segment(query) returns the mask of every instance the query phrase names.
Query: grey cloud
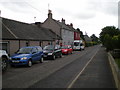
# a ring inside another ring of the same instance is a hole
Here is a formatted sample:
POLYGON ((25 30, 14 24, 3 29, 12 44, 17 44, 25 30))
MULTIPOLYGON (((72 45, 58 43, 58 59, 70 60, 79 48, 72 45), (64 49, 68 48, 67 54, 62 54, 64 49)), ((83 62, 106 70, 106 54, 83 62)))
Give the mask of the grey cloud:
POLYGON ((95 17, 97 15, 94 13, 82 13, 75 15, 78 17, 76 18, 83 19, 90 19, 95 17))
POLYGON ((80 10, 79 11, 79 7, 77 12, 70 9, 65 9, 57 8, 55 9, 60 15, 62 11, 62 15, 65 16, 70 16, 72 18, 76 18, 77 17, 79 19, 88 19, 92 18, 96 16, 96 12, 94 10, 86 9, 82 10, 84 9, 80 10))
POLYGON ((91 5, 91 7, 88 7, 88 8, 96 10, 97 12, 101 12, 106 14, 115 15, 116 16, 118 12, 118 2, 115 0, 100 0, 98 1, 94 0, 90 0, 92 1, 87 3, 91 5))
POLYGON ((119 7, 118 10, 118 26, 120 30, 120 0, 118 6, 119 7))
MULTIPOLYGON (((30 7, 24 2, 1 2, 0 5, 4 6, 3 7, 8 9, 9 10, 13 11, 13 12, 26 13, 30 13, 30 7)), ((14 1, 15 1, 16 0, 14 0, 14 1)))

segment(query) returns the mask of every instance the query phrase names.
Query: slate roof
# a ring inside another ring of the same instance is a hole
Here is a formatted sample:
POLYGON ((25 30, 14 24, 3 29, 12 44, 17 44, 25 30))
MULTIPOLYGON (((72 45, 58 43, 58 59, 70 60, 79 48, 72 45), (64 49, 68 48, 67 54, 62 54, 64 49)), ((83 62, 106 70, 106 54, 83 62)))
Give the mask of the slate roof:
POLYGON ((84 35, 85 41, 87 42, 91 42, 92 40, 88 35, 84 35))
POLYGON ((67 25, 72 31, 77 32, 79 32, 71 26, 69 25, 67 25))
POLYGON ((27 40, 35 40, 48 41, 55 40, 55 38, 59 39, 60 40, 61 38, 53 32, 51 32, 53 31, 46 28, 39 27, 35 25, 25 23, 21 22, 8 19, 4 18, 2 18, 2 39, 12 39, 27 40))
POLYGON ((72 28, 67 25, 61 22, 54 19, 53 19, 58 25, 64 29, 66 29, 70 31, 74 31, 73 28, 71 29, 72 28))

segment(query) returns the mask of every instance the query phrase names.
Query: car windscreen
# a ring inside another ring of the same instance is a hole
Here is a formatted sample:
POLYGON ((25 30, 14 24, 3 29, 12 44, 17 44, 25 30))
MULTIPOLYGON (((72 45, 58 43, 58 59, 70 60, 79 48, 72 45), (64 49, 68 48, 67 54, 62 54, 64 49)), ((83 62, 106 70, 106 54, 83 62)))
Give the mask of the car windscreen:
POLYGON ((61 49, 68 49, 68 46, 62 46, 61 49))
POLYGON ((33 48, 22 48, 16 53, 19 54, 27 54, 31 53, 32 49, 33 48))
POLYGON ((54 46, 50 45, 48 46, 46 46, 42 49, 45 50, 50 50, 50 51, 54 50, 54 46))
POLYGON ((74 42, 74 46, 79 46, 79 42, 74 42))

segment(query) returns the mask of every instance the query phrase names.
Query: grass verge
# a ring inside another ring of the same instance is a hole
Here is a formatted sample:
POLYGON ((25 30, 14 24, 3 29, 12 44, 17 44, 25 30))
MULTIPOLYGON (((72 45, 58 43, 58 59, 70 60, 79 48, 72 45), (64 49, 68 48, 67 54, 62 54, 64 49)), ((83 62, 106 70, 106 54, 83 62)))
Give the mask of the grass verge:
POLYGON ((117 64, 120 70, 120 58, 116 58, 115 61, 117 64))

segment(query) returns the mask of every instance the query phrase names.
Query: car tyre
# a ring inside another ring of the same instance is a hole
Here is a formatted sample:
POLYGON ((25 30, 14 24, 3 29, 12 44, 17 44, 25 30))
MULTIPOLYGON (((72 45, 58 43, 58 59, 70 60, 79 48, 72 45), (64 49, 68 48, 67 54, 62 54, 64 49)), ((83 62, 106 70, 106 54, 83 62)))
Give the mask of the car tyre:
POLYGON ((44 59, 45 58, 41 57, 40 62, 41 63, 43 63, 44 59))
POLYGON ((28 62, 28 67, 31 67, 32 65, 32 61, 30 59, 28 62))
POLYGON ((3 72, 6 71, 6 70, 8 66, 8 62, 7 61, 8 59, 4 57, 2 59, 2 70, 3 72))
POLYGON ((10 65, 11 67, 15 67, 15 65, 10 65))
POLYGON ((62 58, 62 53, 60 53, 60 58, 62 58))
POLYGON ((55 56, 54 54, 52 58, 54 61, 56 57, 55 56))

